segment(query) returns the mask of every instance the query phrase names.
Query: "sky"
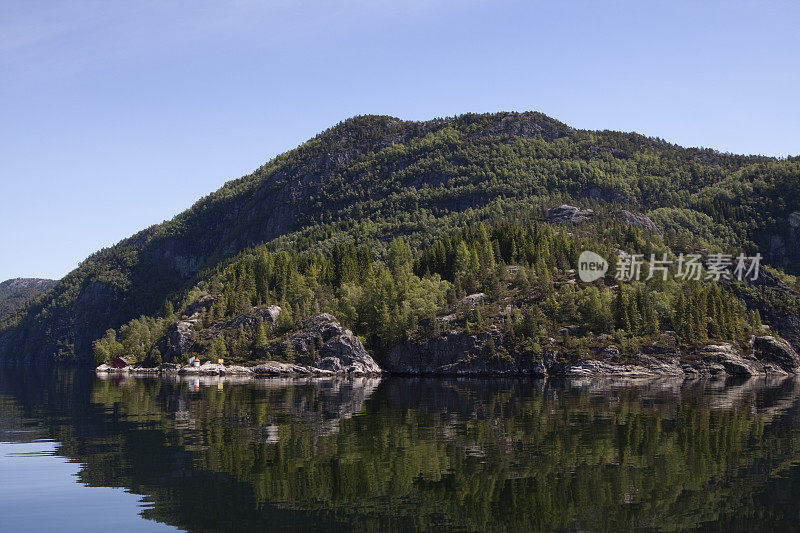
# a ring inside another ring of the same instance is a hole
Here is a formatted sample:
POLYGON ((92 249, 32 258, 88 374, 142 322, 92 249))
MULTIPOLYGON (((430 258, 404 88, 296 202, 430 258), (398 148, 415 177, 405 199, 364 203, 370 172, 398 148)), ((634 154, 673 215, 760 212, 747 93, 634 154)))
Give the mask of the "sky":
POLYGON ((152 225, 171 218, 205 195, 346 118, 361 114, 385 114, 416 121, 471 112, 540 111, 577 128, 634 131, 687 146, 704 146, 727 152, 783 156, 800 154, 800 33, 800 3, 789 1, 657 2, 493 0, 187 0, 87 1, 3 0, 0 4, 0 280, 17 277, 61 278, 91 253, 152 225))

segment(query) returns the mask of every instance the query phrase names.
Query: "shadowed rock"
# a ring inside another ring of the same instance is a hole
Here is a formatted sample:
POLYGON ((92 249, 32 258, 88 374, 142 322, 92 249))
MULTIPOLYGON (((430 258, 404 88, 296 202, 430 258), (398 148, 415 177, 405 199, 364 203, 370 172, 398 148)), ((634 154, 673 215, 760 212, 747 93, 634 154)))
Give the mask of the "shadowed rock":
POLYGON ((349 329, 344 329, 332 315, 323 313, 305 321, 302 328, 290 336, 289 340, 294 350, 302 355, 311 356, 313 360, 308 365, 314 368, 338 373, 359 374, 377 374, 381 372, 380 368, 364 347, 360 340, 349 329))

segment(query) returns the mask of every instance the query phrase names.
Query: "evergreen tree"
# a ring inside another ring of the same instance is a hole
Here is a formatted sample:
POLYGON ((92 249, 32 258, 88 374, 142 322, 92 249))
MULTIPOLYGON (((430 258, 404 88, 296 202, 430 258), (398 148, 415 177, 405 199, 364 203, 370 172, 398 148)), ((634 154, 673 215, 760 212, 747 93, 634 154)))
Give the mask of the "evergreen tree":
POLYGON ((253 352, 260 352, 266 349, 268 340, 267 332, 263 318, 259 317, 256 325, 254 334, 253 339, 253 352))
POLYGON ((173 304, 171 300, 167 300, 164 307, 163 315, 165 319, 171 320, 174 316, 175 313, 173 304))
POLYGON ((293 345, 291 341, 287 339, 288 340, 284 343, 283 356, 284 360, 290 363, 294 363, 296 358, 296 353, 293 345))
POLYGON ((630 305, 625 287, 622 283, 620 283, 612 304, 612 309, 615 323, 617 328, 621 329, 626 332, 632 332, 632 324, 630 314, 630 305))

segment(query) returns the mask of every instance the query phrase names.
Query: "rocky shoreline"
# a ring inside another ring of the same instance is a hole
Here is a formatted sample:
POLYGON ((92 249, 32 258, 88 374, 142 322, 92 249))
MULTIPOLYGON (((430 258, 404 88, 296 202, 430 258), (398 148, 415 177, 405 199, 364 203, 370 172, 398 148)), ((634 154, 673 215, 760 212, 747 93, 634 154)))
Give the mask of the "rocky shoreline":
MULTIPOLYGON (((332 315, 323 313, 306 321, 301 329, 289 336, 281 346, 282 351, 290 347, 304 363, 290 363, 274 361, 265 361, 246 366, 236 365, 226 366, 222 364, 207 362, 199 366, 166 363, 153 368, 147 368, 135 365, 118 368, 106 364, 98 366, 96 372, 147 374, 216 375, 306 376, 310 375, 321 376, 343 375, 358 376, 380 375, 384 372, 366 350, 360 340, 349 330, 342 327, 332 315)), ((188 343, 175 342, 171 344, 175 359, 184 357, 188 343)))
POLYGON ((634 356, 622 357, 618 347, 611 345, 596 349, 591 357, 585 358, 562 348, 555 343, 544 348, 542 358, 532 359, 514 351, 512 346, 501 356, 496 352, 506 341, 498 330, 474 335, 455 333, 445 334, 432 339, 410 341, 392 350, 387 359, 385 369, 391 374, 455 376, 481 375, 573 377, 601 376, 616 377, 695 377, 718 376, 793 375, 800 373, 800 357, 790 343, 773 336, 752 337, 747 347, 729 343, 706 345, 688 352, 680 349, 673 332, 664 332, 659 340, 643 347, 634 356))
POLYGON ((310 366, 272 361, 250 366, 229 365, 207 362, 197 367, 189 365, 182 365, 167 363, 154 367, 146 367, 134 365, 122 368, 113 368, 106 364, 98 366, 95 371, 99 373, 104 373, 134 375, 204 375, 259 376, 269 377, 274 376, 343 376, 380 376, 383 371, 366 371, 359 369, 345 369, 340 371, 328 370, 310 366))
POLYGON ((660 341, 644 347, 633 357, 622 358, 614 345, 598 351, 595 358, 582 358, 564 352, 555 346, 546 349, 540 359, 533 359, 517 354, 499 356, 489 351, 503 344, 502 335, 496 331, 472 335, 451 333, 432 338, 410 341, 392 350, 380 367, 367 352, 360 341, 347 330, 342 329, 331 315, 321 315, 306 323, 303 329, 289 339, 301 354, 307 353, 312 339, 324 339, 317 357, 312 364, 299 364, 274 361, 265 361, 249 366, 219 364, 207 362, 199 366, 166 363, 152 369, 134 365, 116 369, 104 364, 95 369, 99 373, 201 375, 273 377, 346 376, 376 376, 384 374, 414 376, 478 376, 555 378, 607 377, 640 378, 652 377, 687 378, 765 375, 788 376, 800 373, 800 357, 788 342, 773 336, 753 337, 746 348, 729 343, 707 345, 688 353, 682 353, 669 332, 664 333, 660 341))

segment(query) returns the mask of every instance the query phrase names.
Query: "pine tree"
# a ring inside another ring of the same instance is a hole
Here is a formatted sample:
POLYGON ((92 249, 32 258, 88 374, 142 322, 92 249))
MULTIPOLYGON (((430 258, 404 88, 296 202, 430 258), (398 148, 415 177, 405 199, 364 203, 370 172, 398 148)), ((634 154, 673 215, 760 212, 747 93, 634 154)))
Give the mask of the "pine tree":
POLYGON ((527 268, 523 267, 520 267, 517 277, 516 284, 517 286, 523 294, 527 294, 531 290, 531 286, 530 279, 528 275, 527 268))
POLYGON ((539 324, 537 318, 537 314, 535 308, 532 306, 525 309, 522 320, 522 335, 523 335, 529 338, 534 338, 537 336, 539 324))
POLYGON ((296 353, 293 345, 290 339, 286 339, 288 340, 284 343, 283 356, 285 361, 290 363, 294 363, 296 358, 296 353))
POLYGON ((630 315, 630 306, 625 288, 623 284, 619 284, 617 292, 612 303, 612 310, 616 327, 628 332, 632 331, 632 325, 630 315))
POLYGON ((162 355, 158 348, 153 347, 151 351, 149 352, 145 361, 146 366, 151 367, 156 367, 162 364, 162 355))
POLYGON ((260 352, 266 349, 268 340, 266 329, 263 318, 259 317, 256 326, 253 338, 253 352, 260 352))
POLYGON ((278 333, 283 333, 290 330, 294 328, 294 320, 288 304, 287 302, 283 301, 280 306, 281 307, 281 311, 278 316, 276 326, 278 333))
POLYGON ((642 315, 639 306, 638 298, 634 297, 629 299, 628 304, 628 309, 627 313, 630 326, 629 332, 633 332, 637 333, 641 331, 642 327, 642 315))
POLYGON ((165 319, 171 320, 175 314, 173 304, 171 300, 167 300, 164 306, 164 308, 163 315, 165 319))
POLYGON ((483 330, 485 326, 485 322, 482 315, 481 311, 479 307, 476 307, 474 310, 473 315, 474 313, 474 319, 476 326, 479 330, 483 330))
POLYGON ((223 335, 220 335, 215 338, 215 350, 217 358, 224 358, 228 356, 228 351, 225 339, 223 335))
POLYGON ((209 288, 210 293, 213 297, 218 298, 221 292, 221 285, 219 277, 219 272, 215 271, 212 278, 209 288))
POLYGON ((536 275, 535 288, 545 297, 549 296, 554 293, 553 282, 553 278, 549 267, 542 261, 536 265, 536 275))
POLYGON ((752 328, 757 333, 763 331, 763 326, 761 316, 759 310, 755 309, 756 310, 751 311, 749 315, 749 321, 752 328))
POLYGON ((405 290, 413 274, 412 270, 413 260, 411 249, 405 240, 401 238, 395 238, 391 244, 387 256, 387 263, 391 274, 401 291, 405 290))

